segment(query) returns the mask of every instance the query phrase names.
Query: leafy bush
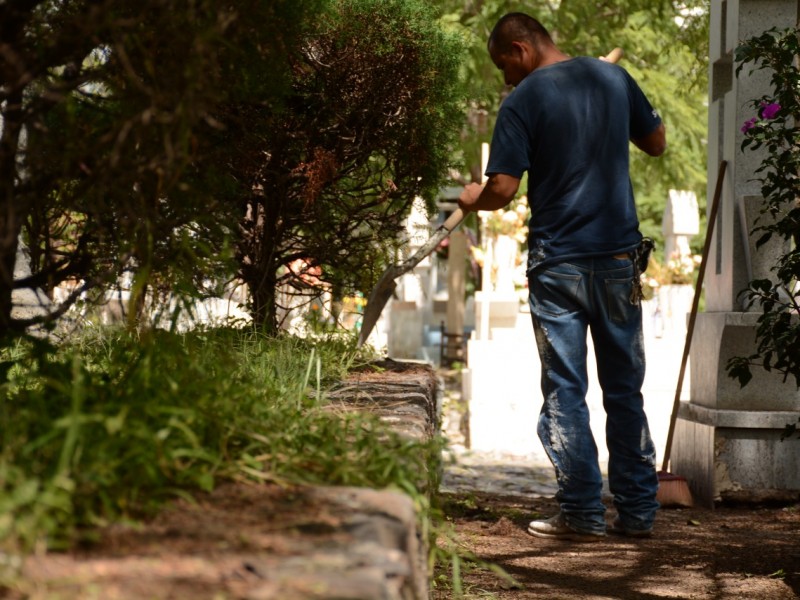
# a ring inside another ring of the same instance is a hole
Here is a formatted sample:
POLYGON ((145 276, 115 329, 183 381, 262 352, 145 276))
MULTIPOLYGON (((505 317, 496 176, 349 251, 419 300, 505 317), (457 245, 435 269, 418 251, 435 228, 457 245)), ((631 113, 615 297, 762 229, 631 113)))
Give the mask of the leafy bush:
POLYGON ((412 491, 427 483, 419 480, 428 454, 417 445, 382 430, 376 419, 360 414, 343 415, 321 410, 326 386, 341 379, 359 358, 346 340, 332 338, 318 343, 287 337, 269 338, 250 330, 215 329, 180 335, 155 330, 136 336, 120 331, 102 332, 57 349, 40 340, 21 341, 6 351, 2 365, 6 378, 0 398, 0 540, 23 549, 43 540, 52 548, 71 544, 89 527, 123 518, 137 518, 152 512, 168 499, 211 489, 222 479, 324 483, 381 487, 393 485, 412 491))
POLYGON ((276 329, 289 292, 308 301, 327 287, 336 299, 358 292, 367 292, 388 263, 394 262, 394 252, 415 198, 425 198, 430 210, 454 162, 453 150, 463 126, 465 90, 461 74, 463 39, 440 26, 431 3, 414 0, 329 0, 330 10, 320 15, 293 58, 291 91, 283 111, 265 110, 257 97, 227 106, 214 117, 226 127, 219 131, 218 152, 207 155, 204 166, 226 165, 226 176, 237 183, 228 201, 239 207, 241 218, 236 249, 240 277, 248 286, 252 297, 251 308, 256 323, 276 329))
POLYGON ((747 293, 751 305, 758 303, 762 309, 756 332, 757 351, 749 356, 731 358, 727 366, 729 375, 738 379, 743 387, 751 378, 750 366, 760 366, 767 370, 782 373, 785 379, 793 377, 796 385, 800 387, 800 323, 797 318, 800 307, 800 202, 800 180, 796 177, 800 166, 800 141, 797 117, 800 112, 800 98, 797 93, 800 75, 796 60, 800 52, 800 29, 781 30, 772 29, 745 41, 736 48, 737 76, 748 63, 754 70, 769 69, 772 90, 763 96, 752 100, 753 117, 740 126, 743 134, 742 150, 760 151, 761 162, 756 171, 764 200, 762 215, 752 233, 758 233, 757 247, 776 236, 791 243, 792 248, 779 257, 774 268, 774 278, 751 281, 747 293))

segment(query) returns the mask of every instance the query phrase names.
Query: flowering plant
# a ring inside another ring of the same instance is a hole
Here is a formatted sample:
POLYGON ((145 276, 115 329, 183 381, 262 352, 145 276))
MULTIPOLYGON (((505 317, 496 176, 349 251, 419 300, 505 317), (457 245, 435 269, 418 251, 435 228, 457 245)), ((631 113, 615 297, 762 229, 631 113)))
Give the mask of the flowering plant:
MULTIPOLYGON (((744 140, 749 143, 756 139, 758 132, 749 133, 759 124, 761 118, 764 122, 775 119, 780 111, 781 107, 777 102, 772 102, 768 103, 764 100, 760 100, 758 108, 758 117, 753 117, 745 122, 741 128, 741 132, 746 134, 750 133, 749 137, 744 140)), ((769 122, 764 124, 768 126, 769 122)))
POLYGON ((693 281, 693 276, 695 268, 699 262, 700 257, 695 255, 681 253, 678 249, 671 254, 666 263, 664 283, 673 284, 691 284, 693 281))
POLYGON ((642 274, 642 282, 645 298, 650 299, 660 287, 668 285, 685 285, 692 284, 694 280, 694 272, 701 259, 700 255, 685 254, 676 249, 664 263, 659 262, 656 258, 651 256, 646 272, 642 274))
POLYGON ((760 234, 755 246, 760 247, 774 235, 793 243, 790 250, 779 256, 774 267, 775 278, 750 281, 747 293, 750 305, 759 303, 762 309, 756 332, 757 351, 751 355, 732 358, 726 367, 730 376, 738 379, 743 386, 752 378, 749 367, 755 365, 793 377, 800 388, 800 324, 796 316, 800 309, 800 247, 800 145, 800 70, 796 59, 800 54, 800 29, 792 28, 782 31, 772 29, 745 41, 736 50, 737 76, 749 62, 754 70, 767 69, 771 71, 771 93, 753 100, 752 105, 756 116, 749 119, 742 125, 742 151, 760 151, 761 162, 756 171, 764 200, 761 212, 767 219, 759 219, 753 232, 760 234))

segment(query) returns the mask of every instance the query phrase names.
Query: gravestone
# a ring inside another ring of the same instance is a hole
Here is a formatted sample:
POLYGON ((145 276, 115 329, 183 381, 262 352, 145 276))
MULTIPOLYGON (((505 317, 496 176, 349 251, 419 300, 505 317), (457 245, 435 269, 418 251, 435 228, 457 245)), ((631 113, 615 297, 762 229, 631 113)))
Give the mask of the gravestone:
POLYGON ((667 259, 675 255, 682 256, 688 256, 692 254, 689 245, 690 238, 699 233, 699 212, 696 194, 690 191, 670 189, 665 209, 662 224, 662 232, 664 236, 664 255, 667 259))

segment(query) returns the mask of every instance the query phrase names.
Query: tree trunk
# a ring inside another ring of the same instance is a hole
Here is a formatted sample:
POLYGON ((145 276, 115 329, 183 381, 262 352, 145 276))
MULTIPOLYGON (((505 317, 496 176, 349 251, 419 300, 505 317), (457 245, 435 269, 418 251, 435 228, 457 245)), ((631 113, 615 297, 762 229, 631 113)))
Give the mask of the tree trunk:
POLYGON ((20 91, 9 96, 6 102, 5 110, 2 114, 2 136, 0 136, 0 338, 4 337, 14 328, 11 317, 12 303, 12 292, 14 288, 14 272, 18 242, 22 221, 15 188, 17 177, 16 163, 22 126, 22 95, 20 91))
POLYGON ((277 332, 278 326, 277 318, 276 291, 276 283, 274 273, 271 277, 265 274, 263 277, 257 277, 255 282, 247 282, 251 290, 252 306, 252 316, 256 326, 266 333, 273 334, 277 332))
POLYGON ((270 335, 278 331, 277 291, 277 273, 281 265, 279 248, 279 223, 280 205, 278 201, 270 202, 269 197, 257 197, 250 202, 247 216, 240 223, 239 258, 241 278, 248 286, 252 302, 251 313, 255 325, 270 335))
POLYGON ((332 287, 331 292, 331 316, 334 322, 338 325, 342 322, 340 320, 343 309, 344 292, 343 294, 342 284, 335 283, 332 287))

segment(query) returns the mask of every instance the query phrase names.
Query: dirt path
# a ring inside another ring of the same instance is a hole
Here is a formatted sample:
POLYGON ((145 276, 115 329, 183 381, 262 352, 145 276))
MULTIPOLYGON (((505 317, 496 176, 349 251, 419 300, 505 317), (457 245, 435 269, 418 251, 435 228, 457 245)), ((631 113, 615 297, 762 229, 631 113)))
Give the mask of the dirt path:
MULTIPOLYGON (((515 578, 519 585, 514 587, 486 568, 466 567, 463 574, 464 597, 524 600, 538 598, 552 600, 651 600, 671 598, 706 600, 780 600, 800 597, 800 506, 782 507, 722 507, 715 509, 671 509, 659 511, 654 538, 642 540, 611 536, 601 543, 583 544, 543 540, 526 534, 527 523, 533 518, 555 514, 558 508, 552 499, 525 501, 518 496, 503 497, 460 493, 443 496, 444 508, 454 526, 460 544, 480 559, 498 565, 515 578)), ((453 590, 440 585, 433 593, 433 600, 449 600, 455 596, 453 590)), ((450 573, 439 572, 437 579, 448 578, 450 573)))

